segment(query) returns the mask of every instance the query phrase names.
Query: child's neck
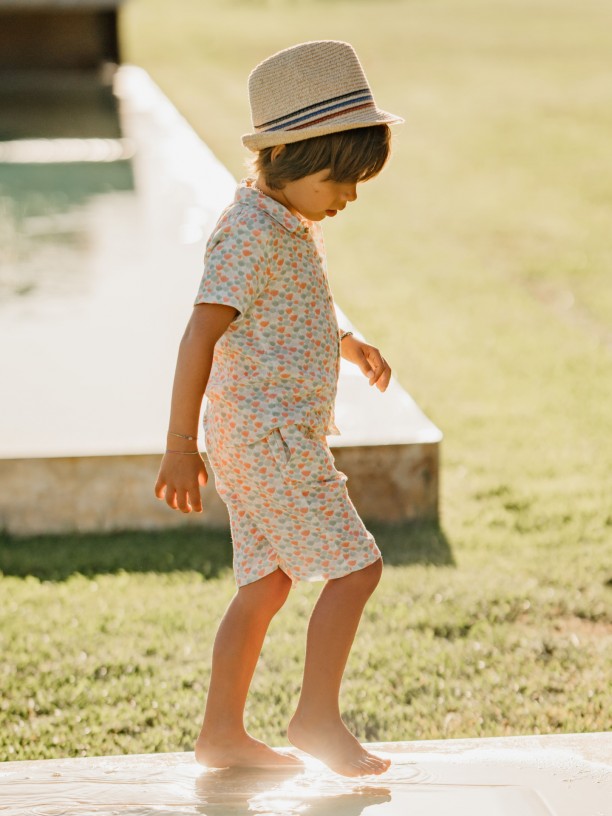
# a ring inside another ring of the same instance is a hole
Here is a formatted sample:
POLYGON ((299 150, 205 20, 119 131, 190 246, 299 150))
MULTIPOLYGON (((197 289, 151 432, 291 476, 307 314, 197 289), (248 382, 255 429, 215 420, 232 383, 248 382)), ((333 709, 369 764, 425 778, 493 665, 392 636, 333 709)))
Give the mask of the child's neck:
POLYGON ((255 179, 252 186, 269 197, 280 203, 292 213, 295 217, 301 217, 299 213, 293 208, 291 206, 284 195, 282 190, 273 190, 266 184, 262 174, 259 174, 255 179))

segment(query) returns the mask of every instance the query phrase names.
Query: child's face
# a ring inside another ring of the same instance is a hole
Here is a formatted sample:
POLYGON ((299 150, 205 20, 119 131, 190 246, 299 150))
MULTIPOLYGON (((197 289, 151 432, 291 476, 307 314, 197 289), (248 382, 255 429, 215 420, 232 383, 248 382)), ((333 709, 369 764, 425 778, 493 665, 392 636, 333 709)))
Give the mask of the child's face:
POLYGON ((334 217, 337 213, 345 208, 348 202, 356 201, 357 196, 356 183, 350 182, 337 182, 329 179, 329 170, 323 170, 294 181, 286 183, 282 190, 277 191, 280 195, 279 200, 292 211, 298 213, 308 220, 315 221, 320 221, 326 217, 334 217))

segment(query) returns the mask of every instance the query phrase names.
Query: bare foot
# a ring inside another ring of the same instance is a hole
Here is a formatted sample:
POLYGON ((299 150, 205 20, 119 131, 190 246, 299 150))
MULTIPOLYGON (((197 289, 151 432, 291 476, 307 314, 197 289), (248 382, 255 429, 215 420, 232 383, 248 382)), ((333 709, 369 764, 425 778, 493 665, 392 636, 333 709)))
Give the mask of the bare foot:
POLYGON ((295 746, 325 763, 332 771, 345 776, 354 777, 384 773, 389 767, 391 762, 366 751, 341 720, 322 723, 311 722, 296 713, 290 723, 288 729, 289 740, 295 746))
POLYGON ((197 761, 204 766, 214 768, 243 767, 281 768, 294 767, 300 767, 304 764, 296 757, 290 754, 285 754, 275 751, 264 743, 252 737, 246 732, 242 735, 234 736, 231 740, 225 737, 221 739, 199 736, 194 749, 197 761))

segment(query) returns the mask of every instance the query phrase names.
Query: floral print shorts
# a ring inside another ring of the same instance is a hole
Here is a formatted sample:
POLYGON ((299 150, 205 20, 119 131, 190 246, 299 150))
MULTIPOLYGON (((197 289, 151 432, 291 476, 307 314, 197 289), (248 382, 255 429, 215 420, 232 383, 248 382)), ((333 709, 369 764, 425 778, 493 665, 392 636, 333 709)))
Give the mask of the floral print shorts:
POLYGON ((216 488, 229 510, 232 536, 235 580, 239 587, 261 579, 280 567, 294 582, 335 579, 366 567, 381 557, 380 551, 355 510, 346 490, 346 476, 336 469, 326 438, 304 426, 294 425, 274 429, 256 443, 246 444, 231 438, 220 419, 208 412, 205 418, 206 450, 215 476, 216 488))

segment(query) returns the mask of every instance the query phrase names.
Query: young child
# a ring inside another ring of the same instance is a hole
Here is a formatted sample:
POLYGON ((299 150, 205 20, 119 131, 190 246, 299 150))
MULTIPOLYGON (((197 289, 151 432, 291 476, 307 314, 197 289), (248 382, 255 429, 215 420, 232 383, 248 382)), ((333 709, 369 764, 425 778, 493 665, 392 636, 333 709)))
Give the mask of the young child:
POLYGON ((207 482, 206 468, 197 448, 197 428, 204 391, 208 398, 204 421, 206 448, 219 492, 229 509, 238 589, 221 622, 214 645, 211 677, 203 725, 195 747, 197 760, 208 767, 300 765, 296 756, 276 751, 249 735, 243 724, 245 701, 268 625, 287 598, 292 583, 302 580, 326 582, 309 620, 303 683, 296 711, 287 729, 290 742, 347 777, 384 773, 390 762, 365 750, 345 726, 339 711, 340 683, 364 606, 379 581, 382 567, 380 551, 349 500, 344 475, 336 470, 325 436, 336 432, 333 416, 340 356, 356 364, 377 389, 385 391, 392 372, 378 350, 338 327, 326 272, 320 221, 335 216, 357 198, 357 185, 380 172, 389 154, 390 125, 403 120, 377 108, 357 56, 349 44, 335 41, 306 42, 275 54, 257 66, 248 80, 254 132, 243 137, 243 144, 256 153, 253 176, 240 183, 233 203, 223 212, 206 248, 205 269, 190 321, 180 345, 173 391, 167 449, 155 487, 155 495, 183 513, 202 510, 199 486, 207 482))

